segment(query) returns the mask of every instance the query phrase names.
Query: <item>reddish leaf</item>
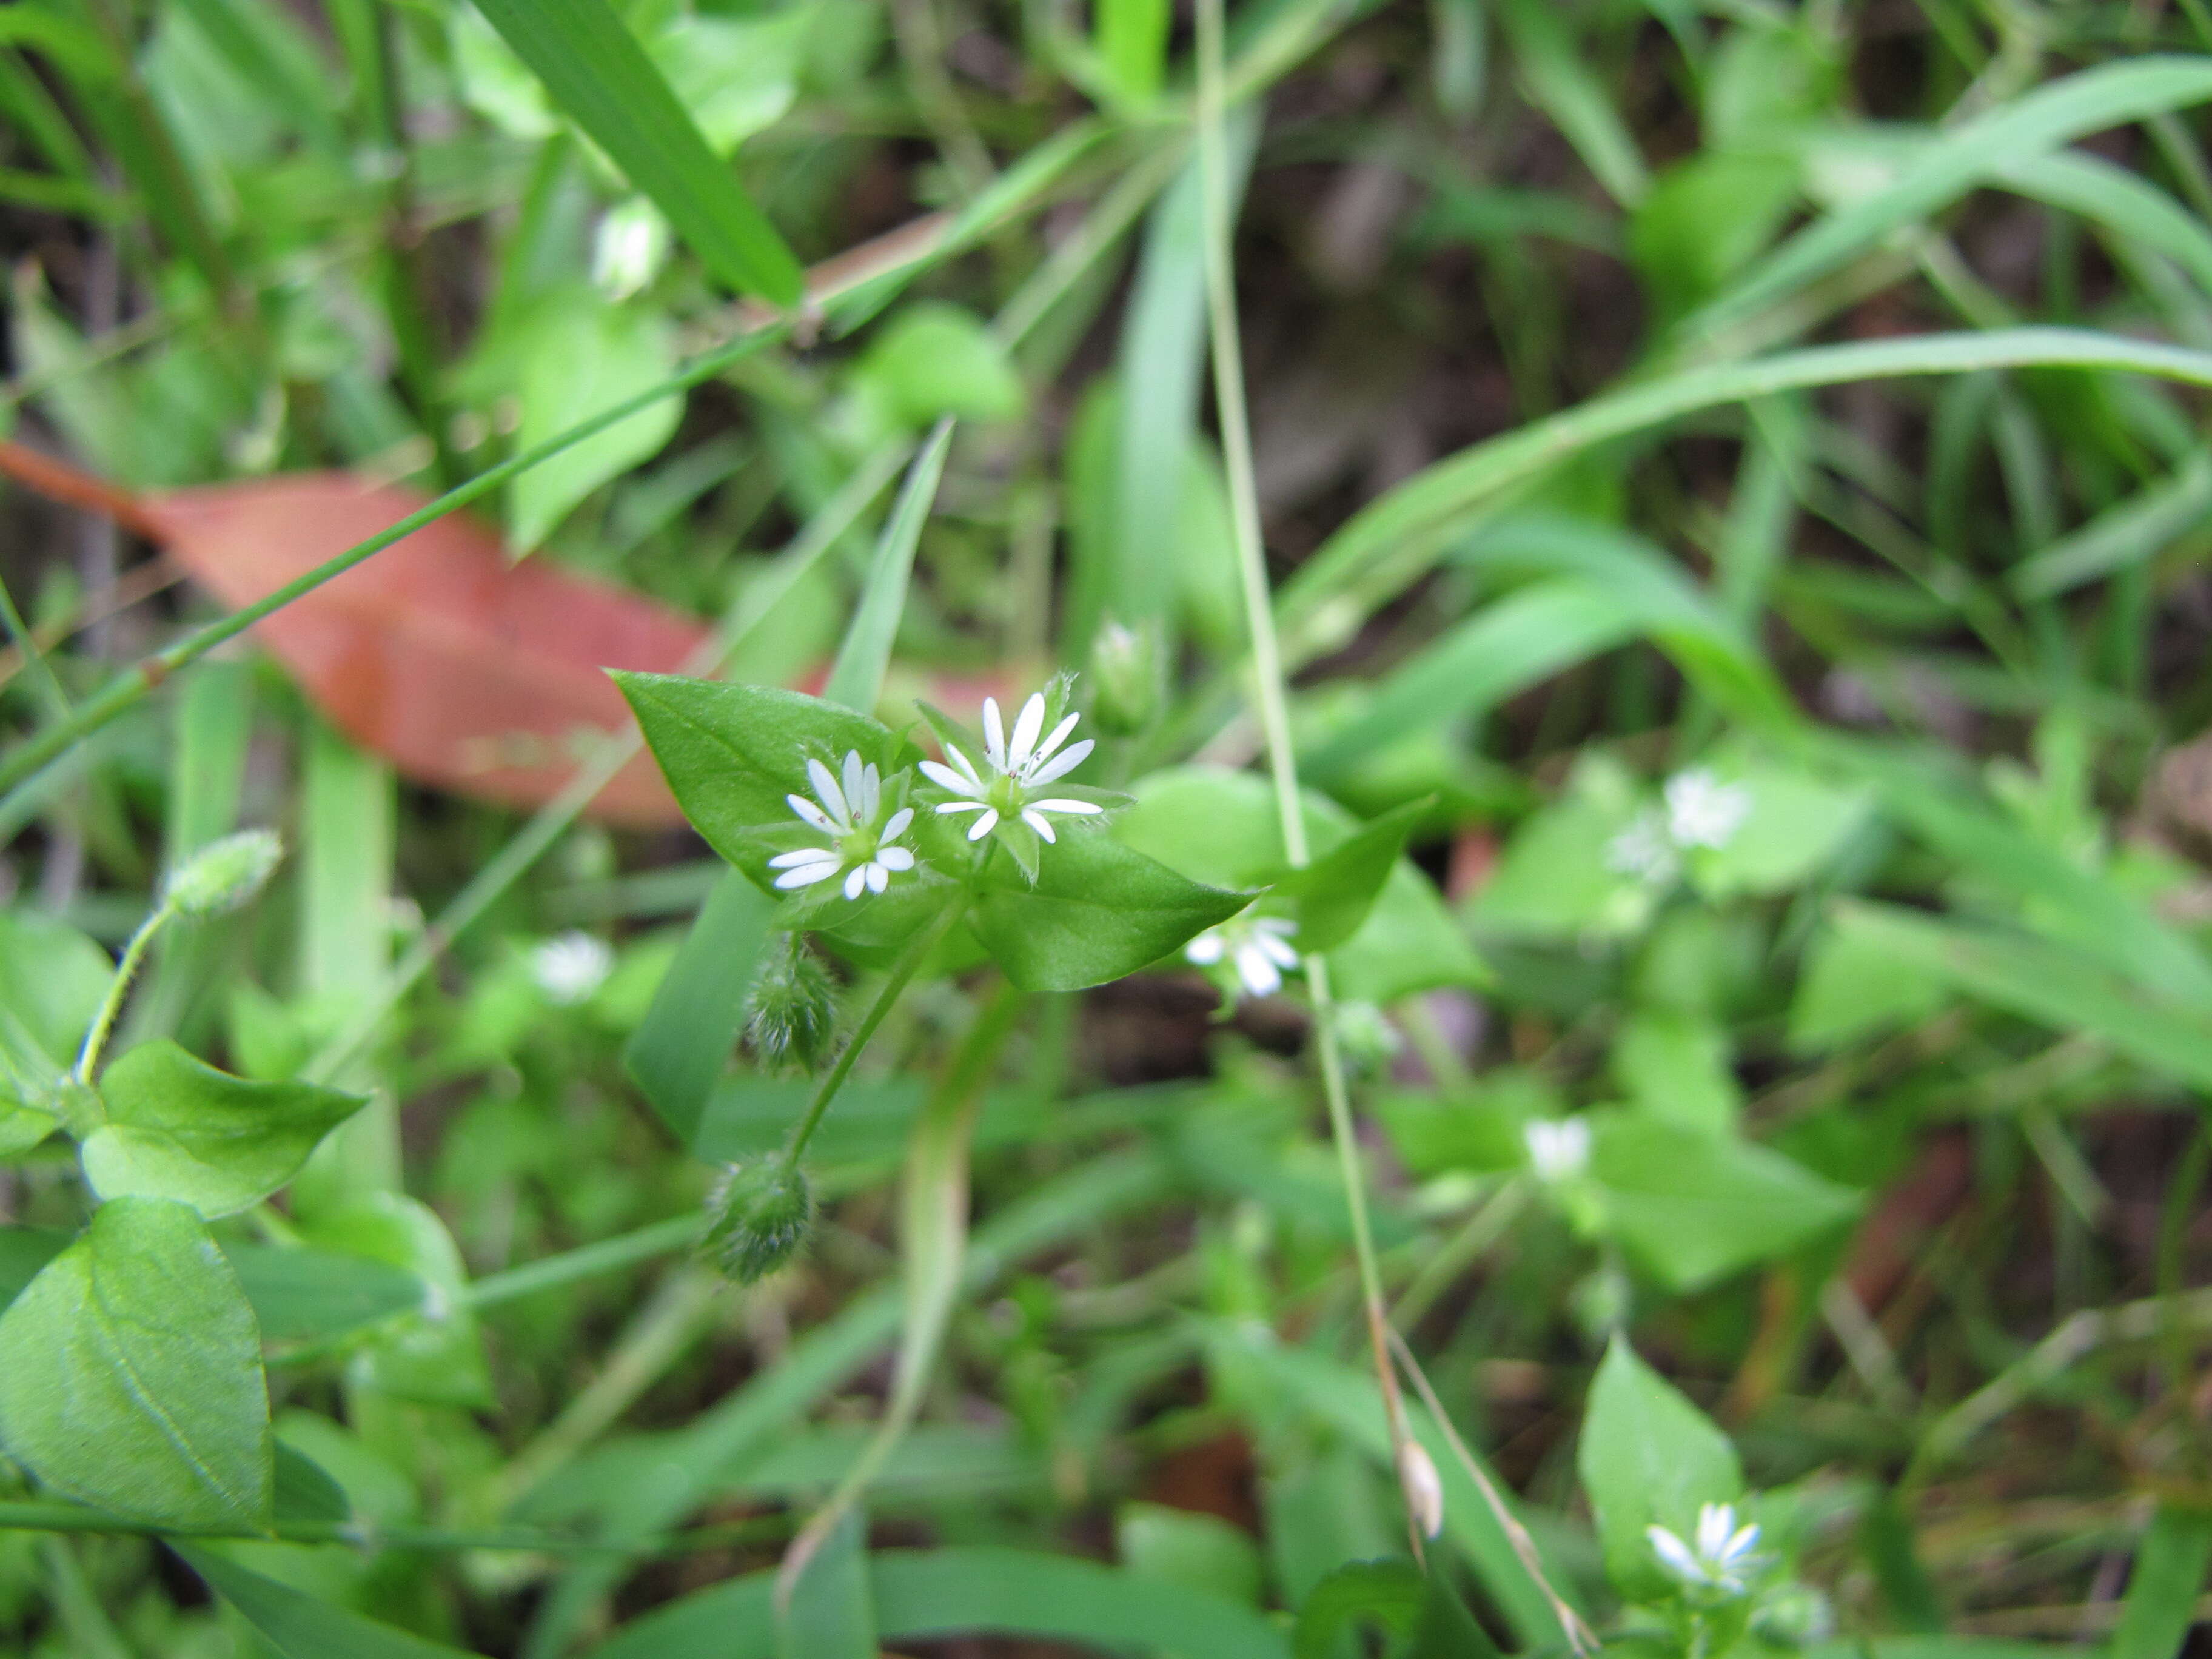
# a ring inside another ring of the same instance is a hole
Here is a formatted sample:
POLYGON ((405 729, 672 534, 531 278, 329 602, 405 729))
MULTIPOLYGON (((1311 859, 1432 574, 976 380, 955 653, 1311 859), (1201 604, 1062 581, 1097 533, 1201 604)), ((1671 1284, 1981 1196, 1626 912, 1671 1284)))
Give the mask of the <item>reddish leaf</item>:
MULTIPOLYGON (((459 513, 444 517, 282 609, 254 627, 253 635, 289 669, 319 708, 354 741, 388 759, 409 779, 507 805, 534 808, 558 793, 596 735, 626 726, 629 714, 605 668, 678 672, 708 635, 703 626, 635 595, 537 560, 508 564, 496 535, 459 513)), ((232 608, 253 602, 413 512, 426 500, 416 492, 334 473, 295 475, 136 497, 20 446, 0 442, 0 469, 47 495, 111 516, 156 543, 202 587, 232 608)), ((640 828, 680 825, 684 819, 649 756, 641 753, 592 803, 592 817, 640 828)))
MULTIPOLYGON (((596 735, 623 727, 628 714, 605 668, 676 672, 707 637, 704 627, 629 592, 563 571, 544 559, 509 564, 495 533, 458 513, 439 520, 269 617, 252 630, 337 726, 414 779, 502 804, 534 807, 558 793, 596 735)), ((142 502, 172 557, 216 597, 234 608, 249 604, 418 508, 424 498, 396 486, 367 486, 342 474, 318 474, 185 489, 142 502)), ((683 818, 649 757, 641 753, 592 803, 592 817, 633 826, 676 825, 683 818)))

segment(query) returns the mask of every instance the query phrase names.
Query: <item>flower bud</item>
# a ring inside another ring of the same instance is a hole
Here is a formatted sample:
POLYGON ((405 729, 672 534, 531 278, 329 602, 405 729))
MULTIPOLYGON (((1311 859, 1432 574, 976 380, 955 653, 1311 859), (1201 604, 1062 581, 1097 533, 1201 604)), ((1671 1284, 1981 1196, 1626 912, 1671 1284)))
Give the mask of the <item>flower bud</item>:
POLYGON ((283 855, 280 837, 264 829, 240 832, 210 842, 189 857, 169 878, 166 902, 176 914, 193 917, 207 916, 235 908, 249 902, 265 884, 283 855))
POLYGON ((1398 1474, 1404 1497, 1413 1519, 1425 1537, 1433 1539, 1441 1532, 1444 1513, 1444 1497, 1439 1474, 1429 1453, 1417 1442, 1408 1439, 1400 1443, 1397 1456, 1398 1474))
POLYGON ((771 1070, 789 1066, 810 1072, 816 1068, 830 1050, 836 1024, 836 990, 828 973, 795 934, 786 933, 769 943, 748 997, 745 1039, 763 1067, 771 1070))
POLYGON ((665 264, 672 244, 670 224, 649 199, 635 196, 609 210, 599 225, 592 257, 592 282, 610 301, 620 301, 634 295, 649 285, 665 264))
POLYGON ((1138 632, 1109 619, 1101 626, 1092 648, 1091 671, 1095 692, 1091 717, 1099 729, 1111 736, 1128 736, 1144 730, 1155 719, 1160 702, 1162 665, 1157 635, 1150 628, 1138 632))
POLYGON ((811 1231, 814 1212, 811 1188, 803 1172, 770 1162, 750 1166, 731 1165, 707 1201, 710 1222, 700 1248, 729 1277, 741 1285, 751 1285, 785 1265, 802 1249, 811 1231))

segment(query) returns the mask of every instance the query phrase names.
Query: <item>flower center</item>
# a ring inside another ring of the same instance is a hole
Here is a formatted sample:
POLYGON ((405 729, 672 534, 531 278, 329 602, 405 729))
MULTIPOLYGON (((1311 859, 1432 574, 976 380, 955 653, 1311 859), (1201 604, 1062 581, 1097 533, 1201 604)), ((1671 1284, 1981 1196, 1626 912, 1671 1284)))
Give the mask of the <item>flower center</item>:
POLYGON ((838 847, 841 858, 848 866, 866 863, 873 858, 878 848, 878 834, 873 827, 862 825, 839 840, 838 847))

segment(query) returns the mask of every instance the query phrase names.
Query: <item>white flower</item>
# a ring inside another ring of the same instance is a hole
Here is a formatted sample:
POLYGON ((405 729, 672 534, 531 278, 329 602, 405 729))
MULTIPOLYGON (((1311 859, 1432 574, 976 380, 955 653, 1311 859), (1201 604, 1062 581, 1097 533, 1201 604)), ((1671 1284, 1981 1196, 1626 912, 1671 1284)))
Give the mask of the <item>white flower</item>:
POLYGON ((1578 1177, 1589 1166, 1592 1136, 1588 1122, 1579 1117, 1558 1121, 1536 1119, 1524 1125, 1523 1138, 1530 1164, 1538 1177, 1547 1183, 1556 1183, 1578 1177))
POLYGON ((1665 818, 1655 811, 1640 814, 1608 842, 1606 856, 1608 867, 1620 873, 1636 877, 1655 886, 1668 886, 1680 872, 1681 860, 1665 818))
POLYGON ((1068 714, 1048 736, 1042 735, 1047 705, 1042 694, 1035 694, 1024 704, 1009 743, 995 698, 986 698, 982 706, 987 761, 992 774, 987 779, 957 747, 948 743, 945 750, 952 764, 925 760, 921 768, 932 781, 961 799, 937 805, 939 814, 978 813, 967 837, 980 842, 1004 820, 1020 819, 1048 844, 1056 841, 1055 831, 1045 814, 1091 815, 1103 811, 1097 804, 1073 799, 1034 797, 1031 792, 1072 772, 1096 747, 1091 738, 1061 748, 1080 716, 1068 714))
POLYGON ((595 238, 592 259, 592 281, 608 299, 618 301, 634 295, 647 286, 667 261, 672 235, 667 221, 647 198, 635 196, 608 210, 599 223, 595 238))
POLYGON ((1694 1547, 1667 1528, 1654 1524, 1646 1527, 1647 1538, 1664 1568, 1687 1589, 1717 1591, 1731 1597, 1746 1593, 1746 1575, 1761 1562, 1753 1553, 1762 1528, 1755 1522, 1738 1526, 1734 1504, 1708 1503, 1700 1507, 1696 1527, 1694 1547))
POLYGON ((877 766, 863 763, 856 750, 848 750, 842 763, 842 782, 821 760, 809 758, 806 767, 816 799, 793 793, 786 798, 795 816, 829 838, 827 846, 805 848, 770 859, 769 866, 783 872, 774 883, 778 889, 797 889, 843 876, 846 898, 857 900, 864 888, 879 895, 886 890, 891 873, 911 870, 916 862, 912 850, 894 844, 914 821, 913 808, 901 808, 878 826, 876 822, 881 806, 882 786, 877 766))
POLYGON ((559 1006, 574 1006, 589 1000, 605 982, 613 968, 613 952, 599 938, 580 931, 570 931, 540 944, 531 955, 531 971, 538 988, 549 1001, 559 1006))
POLYGON ((1719 848, 1731 840, 1749 814, 1751 803, 1747 791, 1739 786, 1723 785, 1710 769, 1699 768, 1677 774, 1664 785, 1668 833, 1676 847, 1719 848))
POLYGON ((1285 918, 1261 917, 1248 920, 1239 917, 1200 933, 1185 945, 1185 958, 1200 966, 1211 966, 1229 960, 1247 994, 1255 997, 1269 996, 1280 989, 1285 971, 1297 969, 1301 957, 1290 942, 1297 924, 1285 918))

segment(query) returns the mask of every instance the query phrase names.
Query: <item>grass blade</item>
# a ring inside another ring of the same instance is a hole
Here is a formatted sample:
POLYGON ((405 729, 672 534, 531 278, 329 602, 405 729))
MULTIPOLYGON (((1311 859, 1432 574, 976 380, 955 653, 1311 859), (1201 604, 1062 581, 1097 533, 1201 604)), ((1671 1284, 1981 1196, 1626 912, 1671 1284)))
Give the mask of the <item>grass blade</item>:
POLYGON ((802 270, 782 238, 714 153, 682 103, 606 0, 477 0, 480 11, 538 76, 562 109, 613 159, 719 281, 784 307, 795 305, 801 293, 802 270))
POLYGON ((910 467, 904 485, 879 539, 862 596, 822 693, 824 699, 866 713, 878 701, 904 606, 916 549, 941 479, 954 423, 950 416, 940 420, 910 467))

